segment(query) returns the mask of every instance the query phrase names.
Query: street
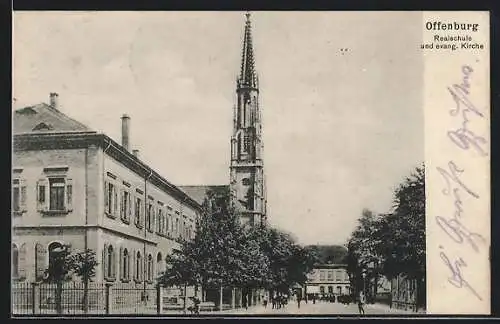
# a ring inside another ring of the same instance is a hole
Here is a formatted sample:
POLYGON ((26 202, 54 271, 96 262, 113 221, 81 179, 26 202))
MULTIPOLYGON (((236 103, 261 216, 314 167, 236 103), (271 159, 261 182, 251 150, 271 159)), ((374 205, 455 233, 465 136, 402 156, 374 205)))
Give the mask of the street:
MULTIPOLYGON (((287 314, 318 315, 359 314, 357 304, 352 304, 346 305, 339 303, 321 302, 317 302, 314 304, 311 302, 306 303, 302 302, 299 309, 296 302, 292 302, 283 308, 279 309, 272 309, 271 305, 268 305, 266 309, 262 305, 251 307, 247 310, 243 309, 239 309, 223 311, 222 314, 237 314, 260 315, 281 315, 287 314)), ((392 309, 385 305, 375 304, 365 305, 365 314, 370 315, 385 314, 389 315, 394 314, 415 314, 415 313, 408 311, 392 309)))

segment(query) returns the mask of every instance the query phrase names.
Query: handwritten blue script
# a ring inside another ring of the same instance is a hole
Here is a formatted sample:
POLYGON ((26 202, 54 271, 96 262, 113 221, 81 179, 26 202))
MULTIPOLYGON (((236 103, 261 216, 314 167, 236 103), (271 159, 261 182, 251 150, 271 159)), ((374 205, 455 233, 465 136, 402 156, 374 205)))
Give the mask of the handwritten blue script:
MULTIPOLYGON (((448 218, 436 215, 435 220, 443 232, 454 242, 461 245, 465 242, 474 252, 479 253, 487 241, 481 234, 470 231, 462 222, 465 212, 467 199, 477 200, 481 198, 479 194, 470 188, 463 180, 464 169, 459 167, 455 160, 449 160, 445 168, 440 166, 436 168, 444 183, 444 187, 441 192, 443 196, 451 200, 453 204, 453 214, 448 218)), ((454 103, 454 108, 449 111, 449 115, 454 118, 460 117, 461 128, 446 131, 448 139, 461 150, 468 150, 472 148, 482 157, 489 155, 486 151, 487 140, 483 137, 478 135, 471 129, 470 122, 472 117, 484 119, 483 115, 472 102, 469 97, 471 93, 471 76, 474 70, 470 65, 461 66, 462 78, 461 82, 446 87, 454 103)), ((462 270, 468 266, 463 256, 459 256, 452 261, 445 252, 443 246, 440 246, 440 258, 450 271, 448 282, 458 288, 466 288, 481 301, 483 299, 464 277, 462 270)))

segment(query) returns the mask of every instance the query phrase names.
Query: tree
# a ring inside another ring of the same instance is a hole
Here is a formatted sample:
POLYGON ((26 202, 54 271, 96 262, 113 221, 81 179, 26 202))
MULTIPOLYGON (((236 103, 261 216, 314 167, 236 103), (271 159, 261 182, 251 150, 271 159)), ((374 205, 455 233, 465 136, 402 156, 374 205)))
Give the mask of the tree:
POLYGON ((393 209, 389 214, 377 215, 365 209, 360 217, 358 226, 353 232, 348 242, 348 254, 346 258, 351 283, 359 290, 361 283, 360 277, 363 272, 369 276, 374 277, 376 286, 377 276, 381 273, 390 279, 401 274, 411 279, 416 279, 419 284, 417 288, 418 303, 423 305, 425 293, 425 177, 423 164, 413 172, 397 188, 394 193, 394 204, 393 209), (367 265, 376 265, 371 267, 367 265))
POLYGON ((82 303, 82 308, 86 313, 88 310, 88 288, 89 282, 91 282, 96 273, 96 268, 98 264, 96 257, 96 252, 91 249, 85 249, 84 251, 78 252, 73 253, 69 255, 67 259, 68 267, 76 276, 80 278, 84 285, 84 293, 82 303))
POLYGON ((69 261, 70 253, 70 248, 66 245, 62 245, 51 250, 49 256, 49 266, 46 270, 44 276, 44 281, 47 282, 56 284, 55 298, 55 302, 56 310, 57 314, 62 314, 62 296, 63 282, 70 279, 71 265, 69 261))
POLYGON ((204 213, 197 223, 195 237, 193 241, 183 243, 180 249, 175 251, 166 261, 171 265, 160 280, 166 284, 192 284, 219 289, 219 306, 222 307, 222 290, 224 286, 243 288, 244 295, 248 295, 252 289, 264 288, 277 290, 283 292, 287 291, 293 283, 304 283, 306 279, 306 274, 312 269, 313 261, 308 251, 296 244, 291 236, 278 230, 263 226, 251 227, 242 226, 239 216, 230 205, 230 198, 228 188, 224 187, 215 187, 207 191, 207 198, 204 203, 204 213))
POLYGON ((222 290, 224 286, 250 286, 257 285, 261 280, 261 271, 266 268, 266 260, 255 247, 255 242, 249 241, 249 235, 240 224, 238 216, 230 206, 228 189, 215 187, 207 192, 207 198, 204 204, 204 216, 198 221, 194 240, 190 242, 183 242, 182 246, 167 260, 171 267, 165 274, 162 280, 164 283, 201 284, 206 287, 218 288, 220 292, 219 307, 222 307, 222 290))
POLYGON ((303 285, 307 279, 307 275, 312 269, 316 260, 313 253, 309 250, 297 244, 291 235, 274 228, 264 227, 253 229, 253 233, 254 241, 259 241, 260 249, 267 258, 269 264, 265 280, 261 283, 268 289, 280 293, 286 293, 295 284, 303 285))

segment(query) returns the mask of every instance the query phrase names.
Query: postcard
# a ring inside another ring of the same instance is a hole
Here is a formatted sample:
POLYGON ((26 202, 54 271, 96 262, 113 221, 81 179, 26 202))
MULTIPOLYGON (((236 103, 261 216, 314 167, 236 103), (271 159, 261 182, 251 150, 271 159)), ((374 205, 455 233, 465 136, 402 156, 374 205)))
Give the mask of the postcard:
POLYGON ((239 317, 284 316, 404 316, 452 314, 490 314, 490 155, 489 12, 476 11, 258 11, 254 12, 180 11, 13 11, 13 27, 11 316, 82 316, 239 317))

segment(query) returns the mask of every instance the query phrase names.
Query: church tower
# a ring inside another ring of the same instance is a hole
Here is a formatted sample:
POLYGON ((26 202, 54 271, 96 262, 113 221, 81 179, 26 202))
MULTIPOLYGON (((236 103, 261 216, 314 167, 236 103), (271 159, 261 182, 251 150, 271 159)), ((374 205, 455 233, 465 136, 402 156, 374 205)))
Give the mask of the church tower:
POLYGON ((233 113, 233 132, 231 140, 230 185, 232 205, 240 215, 242 223, 254 226, 266 224, 266 191, 262 156, 263 152, 261 114, 258 100, 259 96, 259 87, 255 64, 252 40, 250 13, 247 13, 244 33, 242 54, 241 69, 236 82, 236 102, 233 113))

